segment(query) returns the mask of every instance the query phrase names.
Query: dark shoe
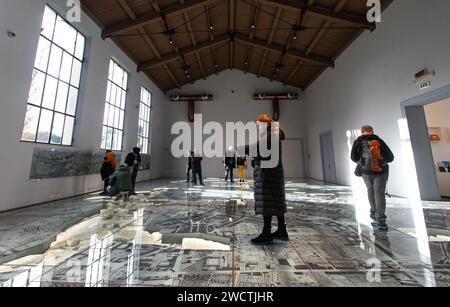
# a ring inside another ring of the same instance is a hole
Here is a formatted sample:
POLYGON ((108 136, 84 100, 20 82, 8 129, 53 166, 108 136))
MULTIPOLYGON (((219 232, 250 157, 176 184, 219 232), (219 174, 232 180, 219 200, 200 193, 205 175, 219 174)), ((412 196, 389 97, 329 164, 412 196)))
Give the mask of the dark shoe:
POLYGON ((252 243, 256 245, 268 245, 273 243, 273 238, 270 232, 263 232, 261 235, 256 238, 251 240, 251 244, 252 243))
POLYGON ((108 193, 107 192, 103 192, 98 195, 100 196, 108 196, 108 193))
POLYGON ((373 212, 370 213, 370 218, 375 221, 376 220, 375 213, 373 212))
POLYGON ((287 229, 279 229, 274 233, 272 235, 273 239, 278 240, 285 241, 289 241, 289 236, 286 230, 287 229))
POLYGON ((373 224, 373 226, 374 230, 381 231, 388 231, 389 229, 389 228, 386 223, 375 223, 377 224, 373 224))

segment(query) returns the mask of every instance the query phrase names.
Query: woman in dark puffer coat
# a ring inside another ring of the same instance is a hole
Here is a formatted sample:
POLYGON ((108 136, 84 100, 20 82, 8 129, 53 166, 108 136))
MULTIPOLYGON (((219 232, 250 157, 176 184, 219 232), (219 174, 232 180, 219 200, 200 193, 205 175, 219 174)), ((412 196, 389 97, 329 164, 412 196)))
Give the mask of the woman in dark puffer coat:
MULTIPOLYGON (((285 191, 284 172, 282 160, 282 149, 281 142, 285 139, 285 135, 281 128, 274 134, 278 138, 279 146, 279 161, 277 166, 273 168, 261 168, 261 162, 265 160, 270 160, 270 158, 262 158, 260 154, 258 141, 258 156, 253 160, 255 185, 254 189, 255 205, 255 210, 257 215, 263 215, 264 221, 264 227, 261 235, 256 238, 251 240, 252 243, 258 245, 270 244, 276 239, 288 242, 289 238, 286 228, 285 219, 285 214, 287 211, 285 195, 285 191), (278 217, 278 229, 275 233, 271 233, 271 223, 273 215, 278 217)), ((270 149, 270 130, 278 128, 278 123, 272 122, 272 119, 267 115, 261 115, 257 120, 258 123, 268 123, 268 149, 270 149)))

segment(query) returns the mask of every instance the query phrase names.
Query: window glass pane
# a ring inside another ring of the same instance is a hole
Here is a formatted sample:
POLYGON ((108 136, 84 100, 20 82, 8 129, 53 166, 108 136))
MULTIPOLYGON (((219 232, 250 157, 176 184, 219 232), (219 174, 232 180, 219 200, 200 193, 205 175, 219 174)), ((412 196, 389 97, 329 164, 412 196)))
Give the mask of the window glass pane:
POLYGON ((111 128, 107 128, 106 133, 106 148, 112 148, 113 129, 111 128))
POLYGON ((123 109, 125 109, 126 105, 126 92, 124 91, 122 91, 121 103, 120 107, 123 109))
POLYGON ((118 138, 118 140, 117 145, 118 143, 116 150, 122 150, 122 143, 123 135, 123 131, 120 131, 118 138))
POLYGON ((63 82, 60 81, 58 85, 58 92, 55 105, 55 110, 59 112, 64 113, 66 110, 66 104, 68 95, 69 87, 68 85, 63 82))
POLYGON ((58 15, 56 22, 55 32, 53 41, 58 45, 67 51, 71 54, 74 54, 75 45, 77 33, 77 31, 70 25, 59 16, 58 15))
POLYGON ((53 116, 53 112, 44 109, 41 111, 41 115, 39 123, 39 128, 37 138, 37 142, 47 143, 49 142, 50 134, 50 130, 52 123, 53 116))
POLYGON ((64 128, 64 134, 62 144, 65 145, 72 145, 73 132, 74 126, 74 118, 69 116, 66 116, 64 128))
POLYGON ((106 145, 106 128, 104 127, 103 126, 102 135, 101 148, 107 148, 106 145))
POLYGON ((120 124, 119 126, 119 121, 120 113, 118 109, 117 108, 114 116, 114 127, 117 128, 121 128, 120 124))
POLYGON ((44 98, 43 96, 42 106, 47 108, 49 109, 53 109, 55 101, 57 88, 58 81, 55 78, 48 76, 47 77, 45 85, 44 98))
POLYGON ((121 99, 122 93, 123 91, 120 89, 118 89, 116 93, 115 104, 116 106, 120 108, 121 106, 121 101, 122 97, 121 99))
POLYGON ((59 73, 62 59, 62 49, 61 49, 55 45, 52 45, 48 69, 48 73, 55 77, 59 77, 59 73))
POLYGON ((106 97, 105 100, 106 102, 110 102, 111 90, 111 84, 108 80, 107 87, 106 97))
POLYGON ((70 86, 68 98, 67 109, 66 113, 70 115, 75 116, 77 103, 78 97, 78 93, 79 91, 75 88, 70 86))
POLYGON ((55 115, 53 121, 52 133, 50 142, 53 144, 61 144, 62 142, 62 136, 64 125, 64 121, 65 117, 63 114, 55 113, 55 115))
POLYGON ((109 112, 108 121, 108 125, 112 127, 114 126, 114 114, 116 110, 116 108, 112 106, 111 105, 109 112))
POLYGON ((40 105, 41 103, 42 97, 45 81, 45 74, 42 73, 36 70, 33 71, 32 81, 29 94, 28 103, 36 105, 40 105))
POLYGON ((124 125, 124 111, 120 110, 119 113, 120 113, 119 122, 120 127, 123 127, 124 125))
POLYGON ((113 80, 113 76, 114 66, 115 65, 113 61, 111 59, 110 62, 108 75, 108 79, 110 80, 113 80))
POLYGON ((47 66, 51 47, 51 43, 46 39, 42 37, 41 37, 39 41, 36 57, 34 66, 42 71, 46 72, 47 70, 47 66))
POLYGON ((22 140, 25 141, 29 141, 34 142, 36 138, 36 133, 38 125, 39 120, 40 108, 28 105, 26 114, 25 119, 23 132, 22 136, 22 140))
POLYGON ((51 40, 52 39, 56 18, 56 13, 47 7, 46 8, 44 14, 42 25, 42 29, 41 34, 51 40))
POLYGON ((109 102, 110 103, 114 105, 115 105, 115 100, 116 96, 117 86, 115 86, 115 85, 111 83, 111 94, 109 102))
POLYGON ((69 83, 71 75, 72 65, 72 61, 73 57, 68 54, 69 53, 64 52, 63 57, 61 68, 60 77, 60 79, 66 82, 67 83, 69 83))
POLYGON ((57 144, 71 145, 72 141, 79 90, 85 45, 85 39, 83 35, 50 8, 46 6, 43 16, 39 41, 37 48, 33 72, 28 99, 28 104, 25 118, 22 139, 28 141, 57 144))
POLYGON ((110 105, 106 103, 105 106, 104 113, 103 124, 106 125, 108 124, 109 109, 110 105))
POLYGON ((75 55, 79 60, 83 60, 84 50, 85 44, 85 40, 84 36, 79 33, 78 32, 76 46, 75 55))
POLYGON ((81 74, 82 64, 81 62, 75 59, 73 61, 73 66, 72 71, 70 84, 78 88, 79 86, 81 74))
POLYGON ((114 81, 117 85, 122 86, 123 76, 123 70, 116 64, 115 63, 114 68, 113 83, 114 81))
POLYGON ((128 80, 128 73, 125 71, 124 70, 123 81, 122 85, 123 89, 127 90, 128 80))

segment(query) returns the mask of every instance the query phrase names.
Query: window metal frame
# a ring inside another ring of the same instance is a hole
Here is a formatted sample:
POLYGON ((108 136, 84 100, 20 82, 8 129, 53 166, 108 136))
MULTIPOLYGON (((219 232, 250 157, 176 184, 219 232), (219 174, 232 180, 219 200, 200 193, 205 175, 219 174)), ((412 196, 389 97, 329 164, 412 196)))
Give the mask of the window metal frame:
MULTIPOLYGON (((45 78, 42 89, 42 93, 40 99, 40 106, 29 102, 27 97, 27 110, 29 106, 39 108, 39 114, 35 134, 34 141, 22 139, 23 135, 23 129, 22 131, 21 142, 28 143, 68 147, 73 147, 74 136, 77 119, 77 114, 82 80, 83 76, 85 60, 87 37, 60 14, 46 3, 44 10, 44 14, 46 9, 51 10, 56 16, 52 31, 51 39, 48 38, 41 33, 39 39, 36 51, 36 58, 41 39, 44 39, 50 43, 50 47, 45 71, 36 67, 34 62, 32 70, 45 75, 45 78), (68 86, 68 90, 66 100, 65 109, 64 113, 56 110, 54 105, 53 109, 51 109, 42 105, 47 85, 47 78, 49 77, 55 79, 57 83, 54 100, 56 105, 56 100, 58 96, 59 84, 61 82, 68 86), (60 18, 75 30, 77 35, 76 36, 74 48, 74 53, 72 54, 65 50, 66 49, 54 42, 55 38, 56 24, 58 17, 60 18), (47 142, 38 141, 39 129, 41 122, 41 117, 43 109, 45 111, 51 111, 53 114, 50 126, 49 137, 47 142), (48 72, 53 45, 62 50, 61 61, 59 65, 58 78, 48 72), (64 121, 62 125, 61 143, 59 144, 52 143, 52 135, 54 122, 56 114, 64 115, 64 121), (64 53, 70 56, 72 63, 70 71, 70 77, 68 83, 64 80, 60 79, 63 63, 64 53), (63 144, 64 135, 65 129, 66 117, 72 117, 74 121, 70 145, 63 144), (77 91, 77 97, 75 105, 74 115, 67 113, 69 95, 71 87, 75 88, 77 91), (80 79, 77 86, 71 85, 74 62, 76 60, 81 62, 80 79), (84 40, 83 54, 81 59, 75 55, 78 41, 78 35, 82 36, 84 40)), ((30 90, 32 85, 33 79, 30 84, 30 90)), ((43 14, 42 23, 44 19, 43 14)))

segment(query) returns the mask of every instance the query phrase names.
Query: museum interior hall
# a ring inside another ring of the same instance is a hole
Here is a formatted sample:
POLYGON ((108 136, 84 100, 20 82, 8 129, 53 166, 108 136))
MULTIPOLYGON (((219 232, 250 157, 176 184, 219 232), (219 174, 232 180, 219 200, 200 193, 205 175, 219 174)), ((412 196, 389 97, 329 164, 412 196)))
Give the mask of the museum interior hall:
POLYGON ((0 233, 0 287, 85 287, 250 288, 283 287, 450 287, 450 49, 450 0, 135 0, 0 0, 0 233))

